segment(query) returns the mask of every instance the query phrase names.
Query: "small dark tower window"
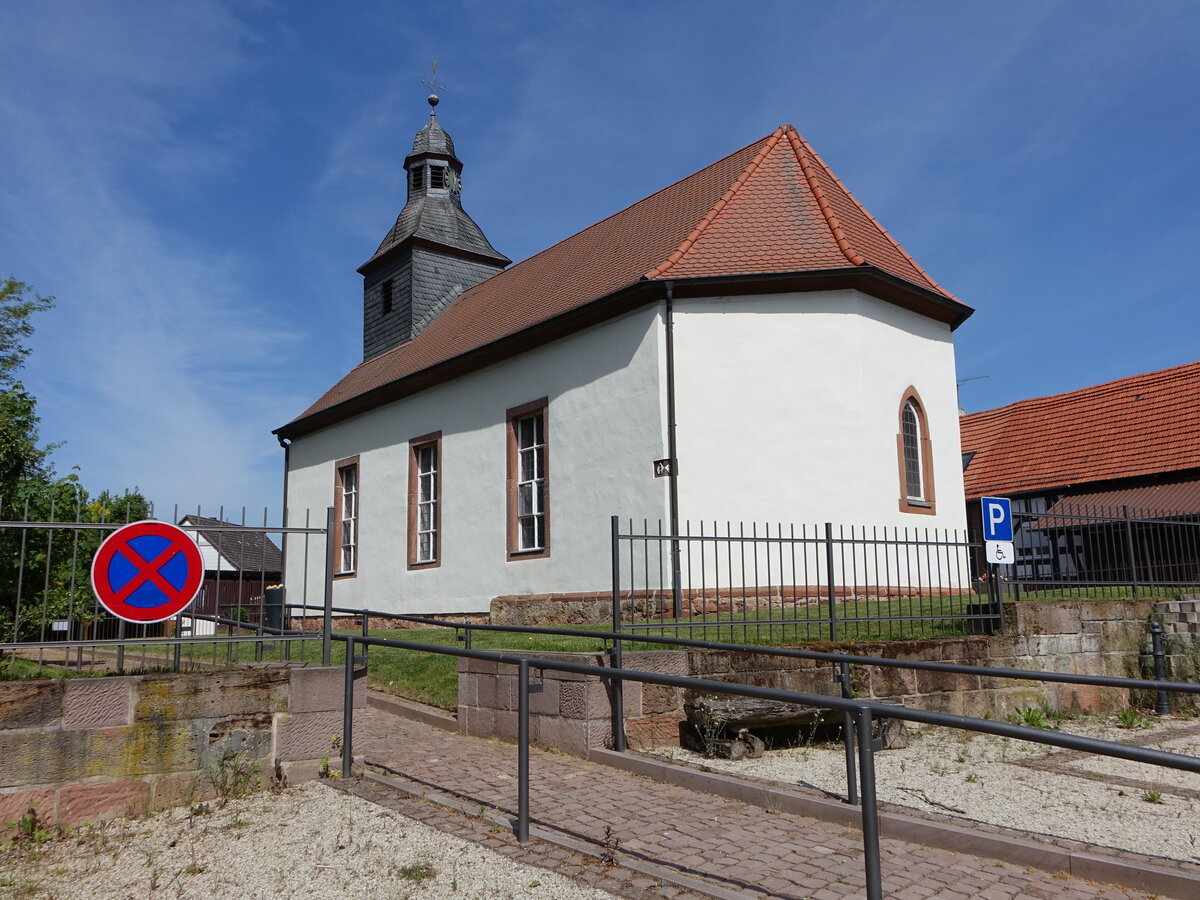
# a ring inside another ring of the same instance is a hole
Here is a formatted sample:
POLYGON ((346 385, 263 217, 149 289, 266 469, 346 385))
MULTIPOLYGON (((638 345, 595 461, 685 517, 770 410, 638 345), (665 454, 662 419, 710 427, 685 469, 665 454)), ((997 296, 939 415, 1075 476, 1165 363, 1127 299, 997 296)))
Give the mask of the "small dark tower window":
POLYGON ((382 313, 386 315, 392 311, 393 305, 393 289, 394 279, 388 279, 382 283, 382 313))
POLYGON ((445 176, 445 168, 438 166, 430 166, 430 188, 437 188, 441 189, 446 187, 445 176))
POLYGON ((410 173, 411 190, 421 190, 424 186, 425 180, 424 175, 426 166, 414 166, 410 173))

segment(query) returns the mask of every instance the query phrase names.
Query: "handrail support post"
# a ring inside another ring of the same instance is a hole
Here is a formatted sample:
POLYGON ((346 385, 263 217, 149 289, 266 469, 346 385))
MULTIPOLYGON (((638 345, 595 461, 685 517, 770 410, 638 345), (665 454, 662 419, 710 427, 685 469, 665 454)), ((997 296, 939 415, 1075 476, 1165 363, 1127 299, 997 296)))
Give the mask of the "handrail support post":
POLYGON ((518 811, 516 836, 519 843, 526 843, 529 839, 529 665, 528 659, 521 659, 518 665, 518 811))
POLYGON ((352 774, 353 762, 353 751, 352 744, 355 667, 355 641, 354 637, 348 637, 345 643, 343 730, 341 747, 342 757, 342 778, 350 778, 352 774))
MULTIPOLYGON (((1155 680, 1162 682, 1167 680, 1165 661, 1164 642, 1164 634, 1162 625, 1158 620, 1153 620, 1150 625, 1155 680)), ((1172 711, 1171 699, 1167 691, 1159 690, 1156 695, 1156 714, 1161 715, 1169 715, 1172 711)))
POLYGON ((867 900, 882 900, 879 823, 878 817, 874 757, 875 748, 872 736, 873 724, 871 707, 863 706, 857 714, 858 750, 859 754, 861 785, 861 810, 867 900))

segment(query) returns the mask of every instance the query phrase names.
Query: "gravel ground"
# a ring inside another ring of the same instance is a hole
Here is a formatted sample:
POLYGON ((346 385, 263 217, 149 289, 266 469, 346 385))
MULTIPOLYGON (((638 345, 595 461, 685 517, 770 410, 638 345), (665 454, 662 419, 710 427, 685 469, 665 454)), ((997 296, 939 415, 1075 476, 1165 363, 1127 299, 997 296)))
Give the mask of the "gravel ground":
POLYGON ((310 900, 354 898, 412 898, 600 900, 614 895, 583 886, 547 870, 518 864, 493 851, 449 835, 317 782, 275 793, 262 793, 191 816, 187 807, 164 811, 144 819, 83 827, 66 838, 30 848, 0 852, 0 897, 123 900, 127 898, 304 898, 310 900))
MULTIPOLYGON (((876 754, 878 799, 899 806, 1191 862, 1200 861, 1200 775, 1104 757, 1086 756, 1026 742, 942 728, 909 725, 910 746, 876 754)), ((845 789, 845 758, 841 742, 769 751, 759 760, 713 760, 680 748, 659 748, 654 754, 728 773, 814 787, 841 795, 845 789)), ((1200 724, 1194 719, 1153 720, 1134 730, 1118 728, 1114 719, 1088 716, 1060 723, 1060 730, 1120 742, 1133 742, 1200 757, 1200 724)))

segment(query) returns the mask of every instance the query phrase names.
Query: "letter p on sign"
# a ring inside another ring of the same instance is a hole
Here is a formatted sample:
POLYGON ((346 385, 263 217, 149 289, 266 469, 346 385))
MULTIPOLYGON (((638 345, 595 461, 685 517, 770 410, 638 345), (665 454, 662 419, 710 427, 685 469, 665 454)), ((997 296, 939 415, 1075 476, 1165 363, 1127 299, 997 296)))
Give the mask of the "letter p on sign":
POLYGON ((983 526, 983 536, 985 541, 1000 541, 1011 542, 1013 538, 1013 528, 1010 499, 985 497, 981 499, 983 526))

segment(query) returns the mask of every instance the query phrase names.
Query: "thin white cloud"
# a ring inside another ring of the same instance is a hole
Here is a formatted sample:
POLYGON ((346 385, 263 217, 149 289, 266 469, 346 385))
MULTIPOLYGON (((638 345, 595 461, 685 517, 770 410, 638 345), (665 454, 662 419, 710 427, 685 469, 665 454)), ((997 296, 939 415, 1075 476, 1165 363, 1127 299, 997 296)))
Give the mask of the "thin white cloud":
POLYGON ((44 439, 69 442, 55 457, 60 469, 80 466, 85 484, 96 490, 137 485, 161 503, 220 505, 279 506, 280 452, 267 431, 303 405, 284 379, 295 327, 272 320, 269 307, 245 288, 253 265, 254 247, 215 252, 188 235, 186 204, 163 211, 159 200, 204 190, 209 178, 234 164, 245 133, 233 115, 221 133, 207 135, 183 122, 251 67, 249 30, 218 2, 158 6, 153 16, 127 5, 77 2, 8 10, 0 20, 0 78, 21 87, 0 104, 0 122, 8 139, 0 149, 0 167, 6 172, 0 235, 12 256, 0 262, 7 275, 14 257, 31 270, 11 273, 58 297, 57 309, 41 318, 27 379, 41 400, 44 439))

